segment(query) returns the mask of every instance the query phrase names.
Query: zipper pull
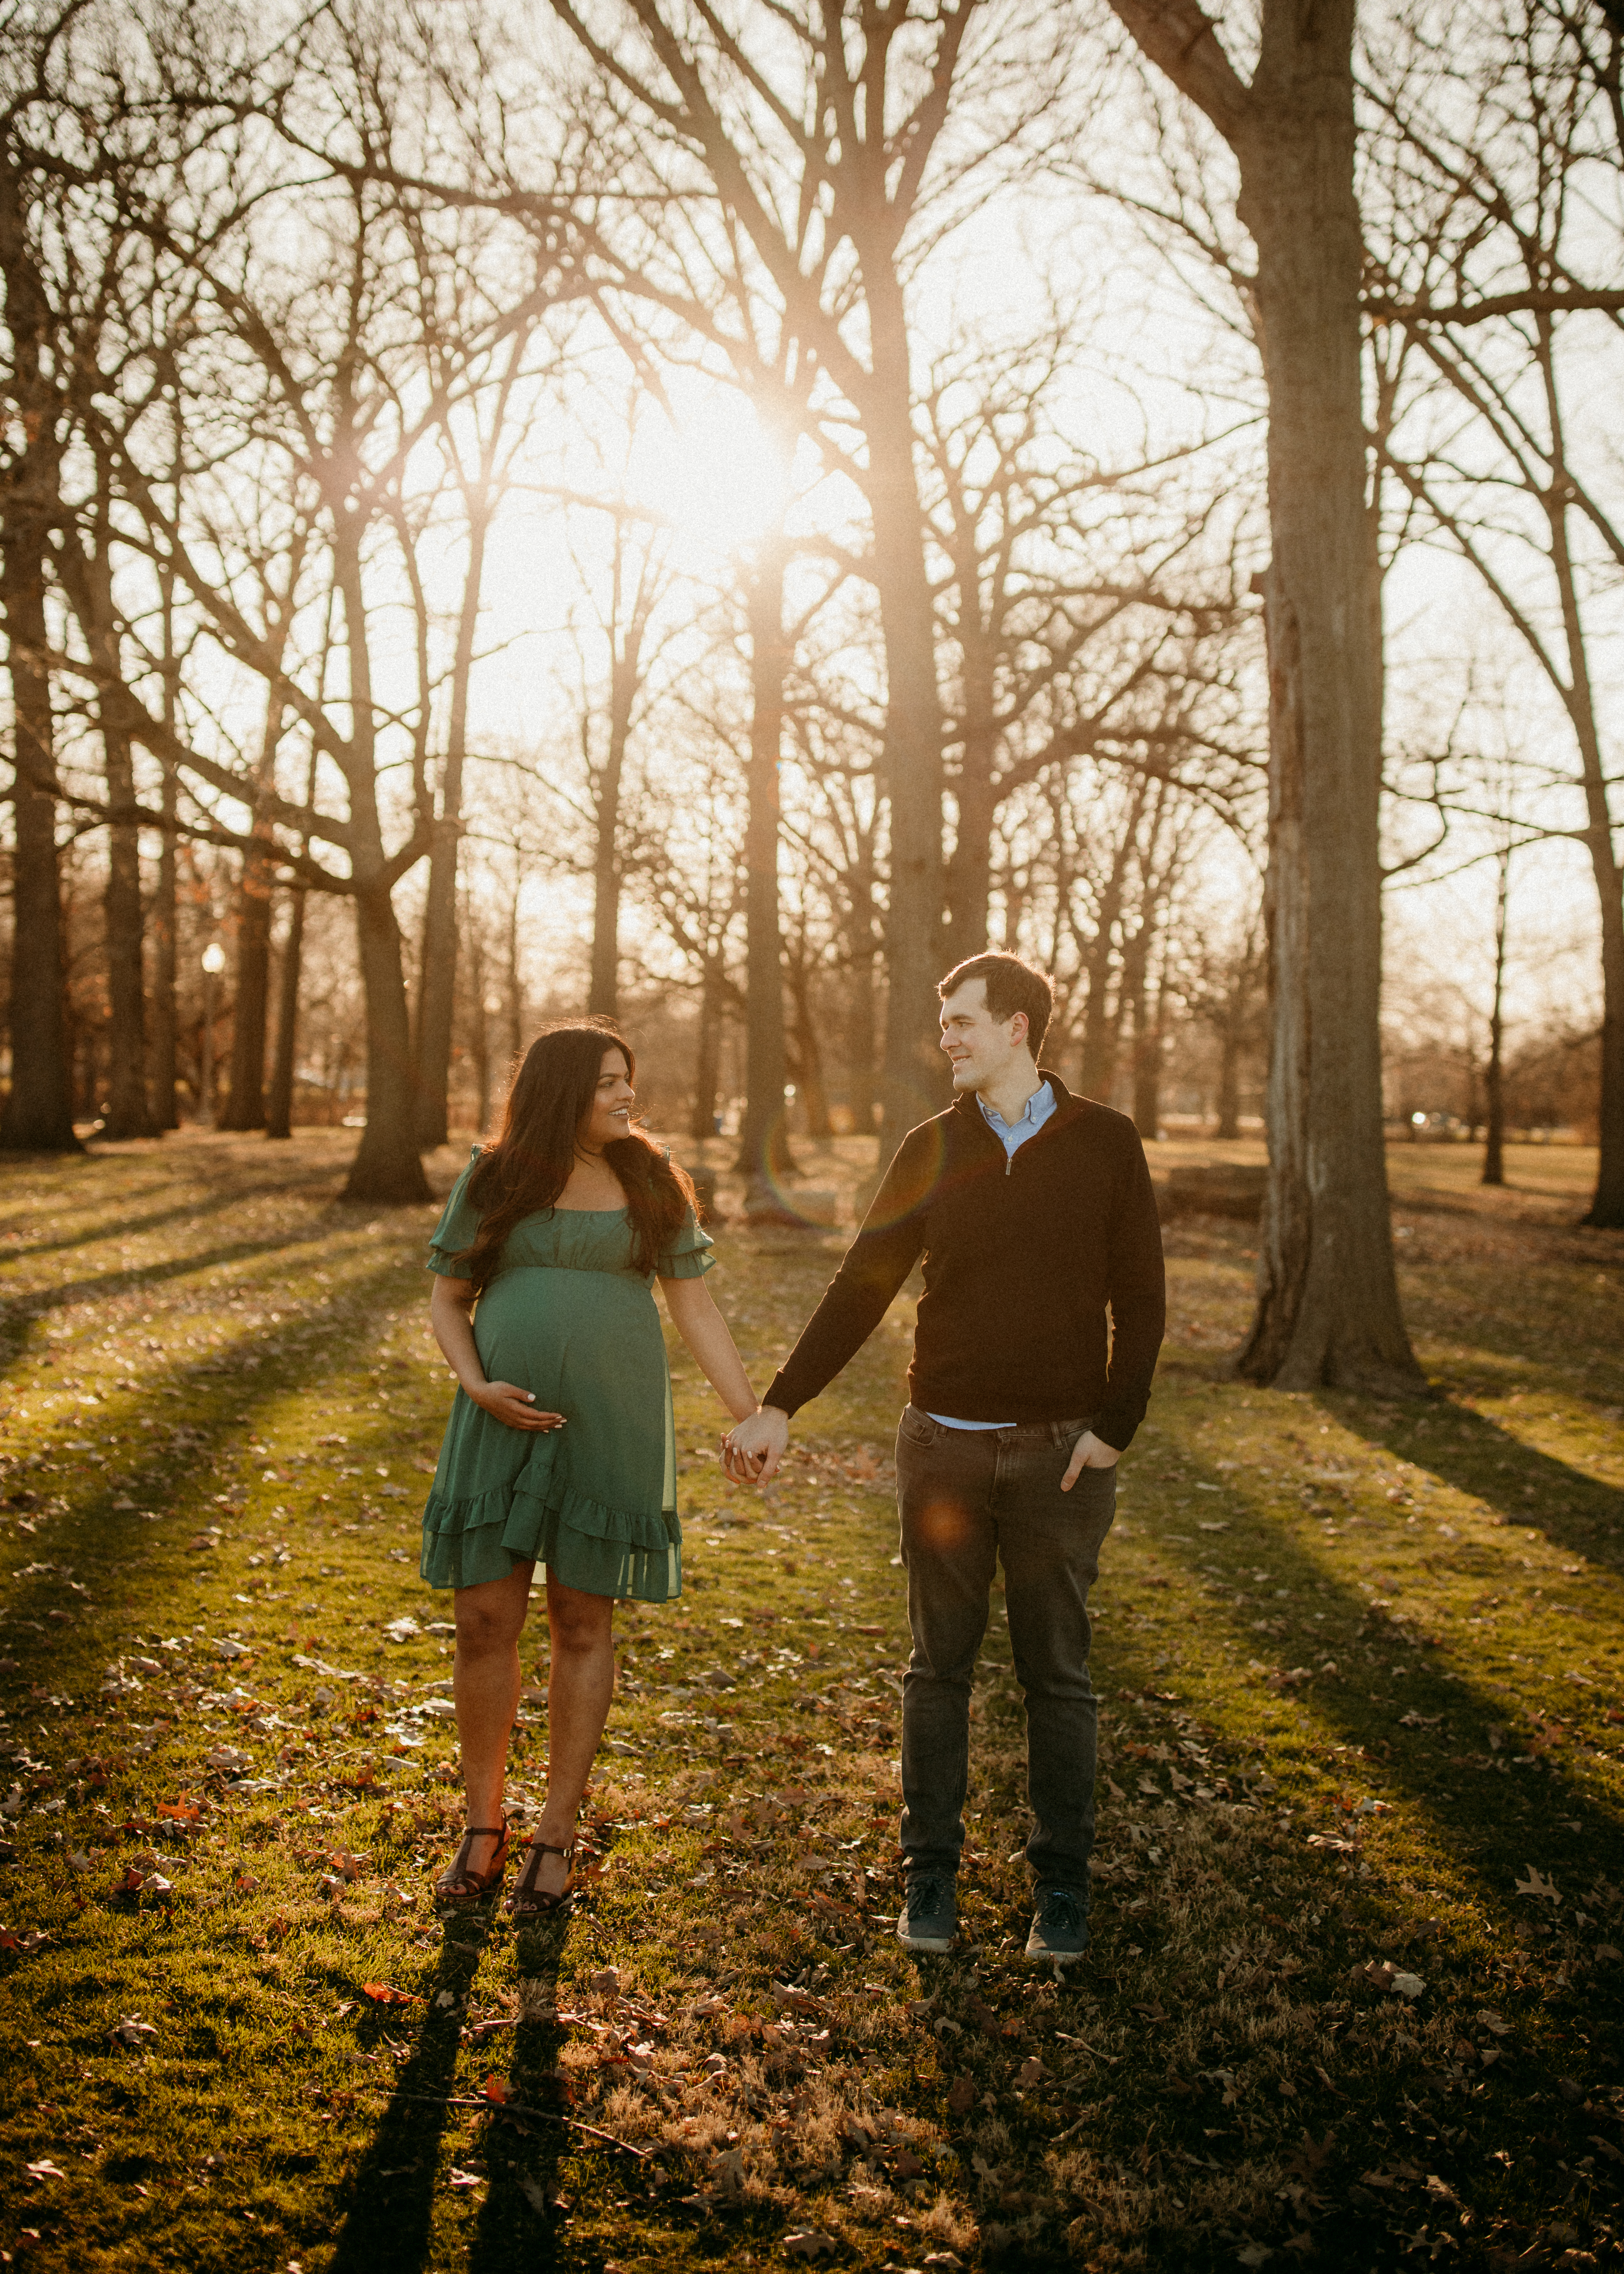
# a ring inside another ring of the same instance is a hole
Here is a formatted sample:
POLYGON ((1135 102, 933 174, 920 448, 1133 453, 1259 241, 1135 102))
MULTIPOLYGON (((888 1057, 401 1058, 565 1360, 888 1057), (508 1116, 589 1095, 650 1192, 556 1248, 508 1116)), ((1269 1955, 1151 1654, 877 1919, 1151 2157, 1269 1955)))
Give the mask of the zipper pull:
POLYGON ((1011 1152, 1006 1155, 1006 1163, 1005 1172, 1006 1179, 1011 1173, 1014 1156, 1011 1152))

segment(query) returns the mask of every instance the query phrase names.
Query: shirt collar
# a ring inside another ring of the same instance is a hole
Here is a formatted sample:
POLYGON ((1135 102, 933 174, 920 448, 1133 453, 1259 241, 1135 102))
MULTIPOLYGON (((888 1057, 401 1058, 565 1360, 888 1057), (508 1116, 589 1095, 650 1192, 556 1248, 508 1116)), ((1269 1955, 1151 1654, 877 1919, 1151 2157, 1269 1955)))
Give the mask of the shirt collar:
POLYGON ((995 1125, 1001 1128, 1014 1128, 1034 1120, 1039 1112, 1052 1108, 1056 1102, 1050 1082, 1045 1078, 1028 1098, 1020 1112, 1012 1122, 1007 1122, 997 1110, 978 1096, 977 1103, 983 1116, 990 1126, 995 1125))

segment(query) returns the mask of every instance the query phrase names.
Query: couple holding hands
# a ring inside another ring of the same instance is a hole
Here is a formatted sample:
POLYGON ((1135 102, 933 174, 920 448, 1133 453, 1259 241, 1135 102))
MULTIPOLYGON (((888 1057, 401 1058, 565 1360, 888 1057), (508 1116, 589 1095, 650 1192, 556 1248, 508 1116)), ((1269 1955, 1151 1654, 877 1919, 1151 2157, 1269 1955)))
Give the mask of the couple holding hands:
POLYGON ((477 1903, 503 1882, 510 1835, 500 1800, 521 1679, 518 1647, 536 1564, 545 1566, 550 1639, 547 1795, 509 1901, 522 1919, 566 1904, 576 1815, 613 1695, 613 1602, 669 1600, 681 1588, 670 1381, 651 1282, 658 1277, 676 1328, 734 1419, 722 1457, 734 1481, 765 1483, 785 1457, 792 1417, 840 1371, 880 1321, 917 1261, 924 1277, 895 1456, 912 1645, 903 1690, 901 1843, 907 1889, 896 1932, 910 1951, 946 1952, 956 1931, 972 1680, 1000 1558, 1013 1662, 1026 1702, 1034 1904, 1027 1955, 1063 1962, 1086 1949, 1096 1745, 1087 1598, 1115 1509, 1116 1463, 1144 1415, 1165 1319, 1162 1244, 1147 1164, 1132 1120, 1068 1089, 1037 1061, 1053 1004, 1048 978, 1013 955, 989 952, 959 965, 939 983, 941 1044, 952 1066, 953 1105, 906 1134, 820 1305, 759 1404, 703 1276, 713 1261, 687 1178, 633 1124, 635 1059, 604 1024, 560 1026, 532 1044, 514 1082, 500 1137, 474 1153, 432 1238, 432 1329, 460 1383, 424 1518, 423 1578, 455 1591, 455 1698, 469 1811, 462 1844, 435 1889, 443 1908, 477 1903))

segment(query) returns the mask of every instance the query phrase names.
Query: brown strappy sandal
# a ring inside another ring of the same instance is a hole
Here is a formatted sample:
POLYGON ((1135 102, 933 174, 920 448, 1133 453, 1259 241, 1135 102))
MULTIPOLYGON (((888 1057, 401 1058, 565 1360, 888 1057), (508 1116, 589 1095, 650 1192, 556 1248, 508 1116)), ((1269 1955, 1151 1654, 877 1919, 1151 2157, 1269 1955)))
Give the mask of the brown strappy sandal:
POLYGON ((437 1908, 455 1909, 474 1906, 500 1887, 505 1874, 509 1842, 509 1819, 505 1813, 500 1826, 493 1827, 468 1826, 453 1863, 435 1883, 434 1898, 437 1908), (471 1868, 472 1842, 483 1836, 494 1839, 498 1843, 489 1867, 481 1873, 471 1868))
POLYGON ((534 1885, 534 1875, 543 1856, 554 1854, 565 1857, 567 1864, 575 1853, 575 1842, 560 1847, 531 1839, 521 1872, 507 1906, 513 1916, 519 1920, 551 1915, 567 1907, 573 1896, 573 1886, 555 1894, 539 1888, 534 1885))

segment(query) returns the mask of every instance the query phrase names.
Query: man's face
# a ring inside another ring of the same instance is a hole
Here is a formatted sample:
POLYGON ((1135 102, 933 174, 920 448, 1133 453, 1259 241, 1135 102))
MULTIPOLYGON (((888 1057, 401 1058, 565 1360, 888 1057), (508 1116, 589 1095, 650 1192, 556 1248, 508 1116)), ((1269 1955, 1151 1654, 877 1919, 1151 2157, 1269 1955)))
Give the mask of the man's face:
POLYGON ((986 1008, 986 980, 979 977, 966 982, 943 1002, 941 1010, 942 1047, 951 1059, 955 1092, 972 1092, 996 1082, 1017 1056, 1026 1050, 1028 1023, 1025 1013, 1016 1013, 1005 1020, 996 1020, 986 1008))

